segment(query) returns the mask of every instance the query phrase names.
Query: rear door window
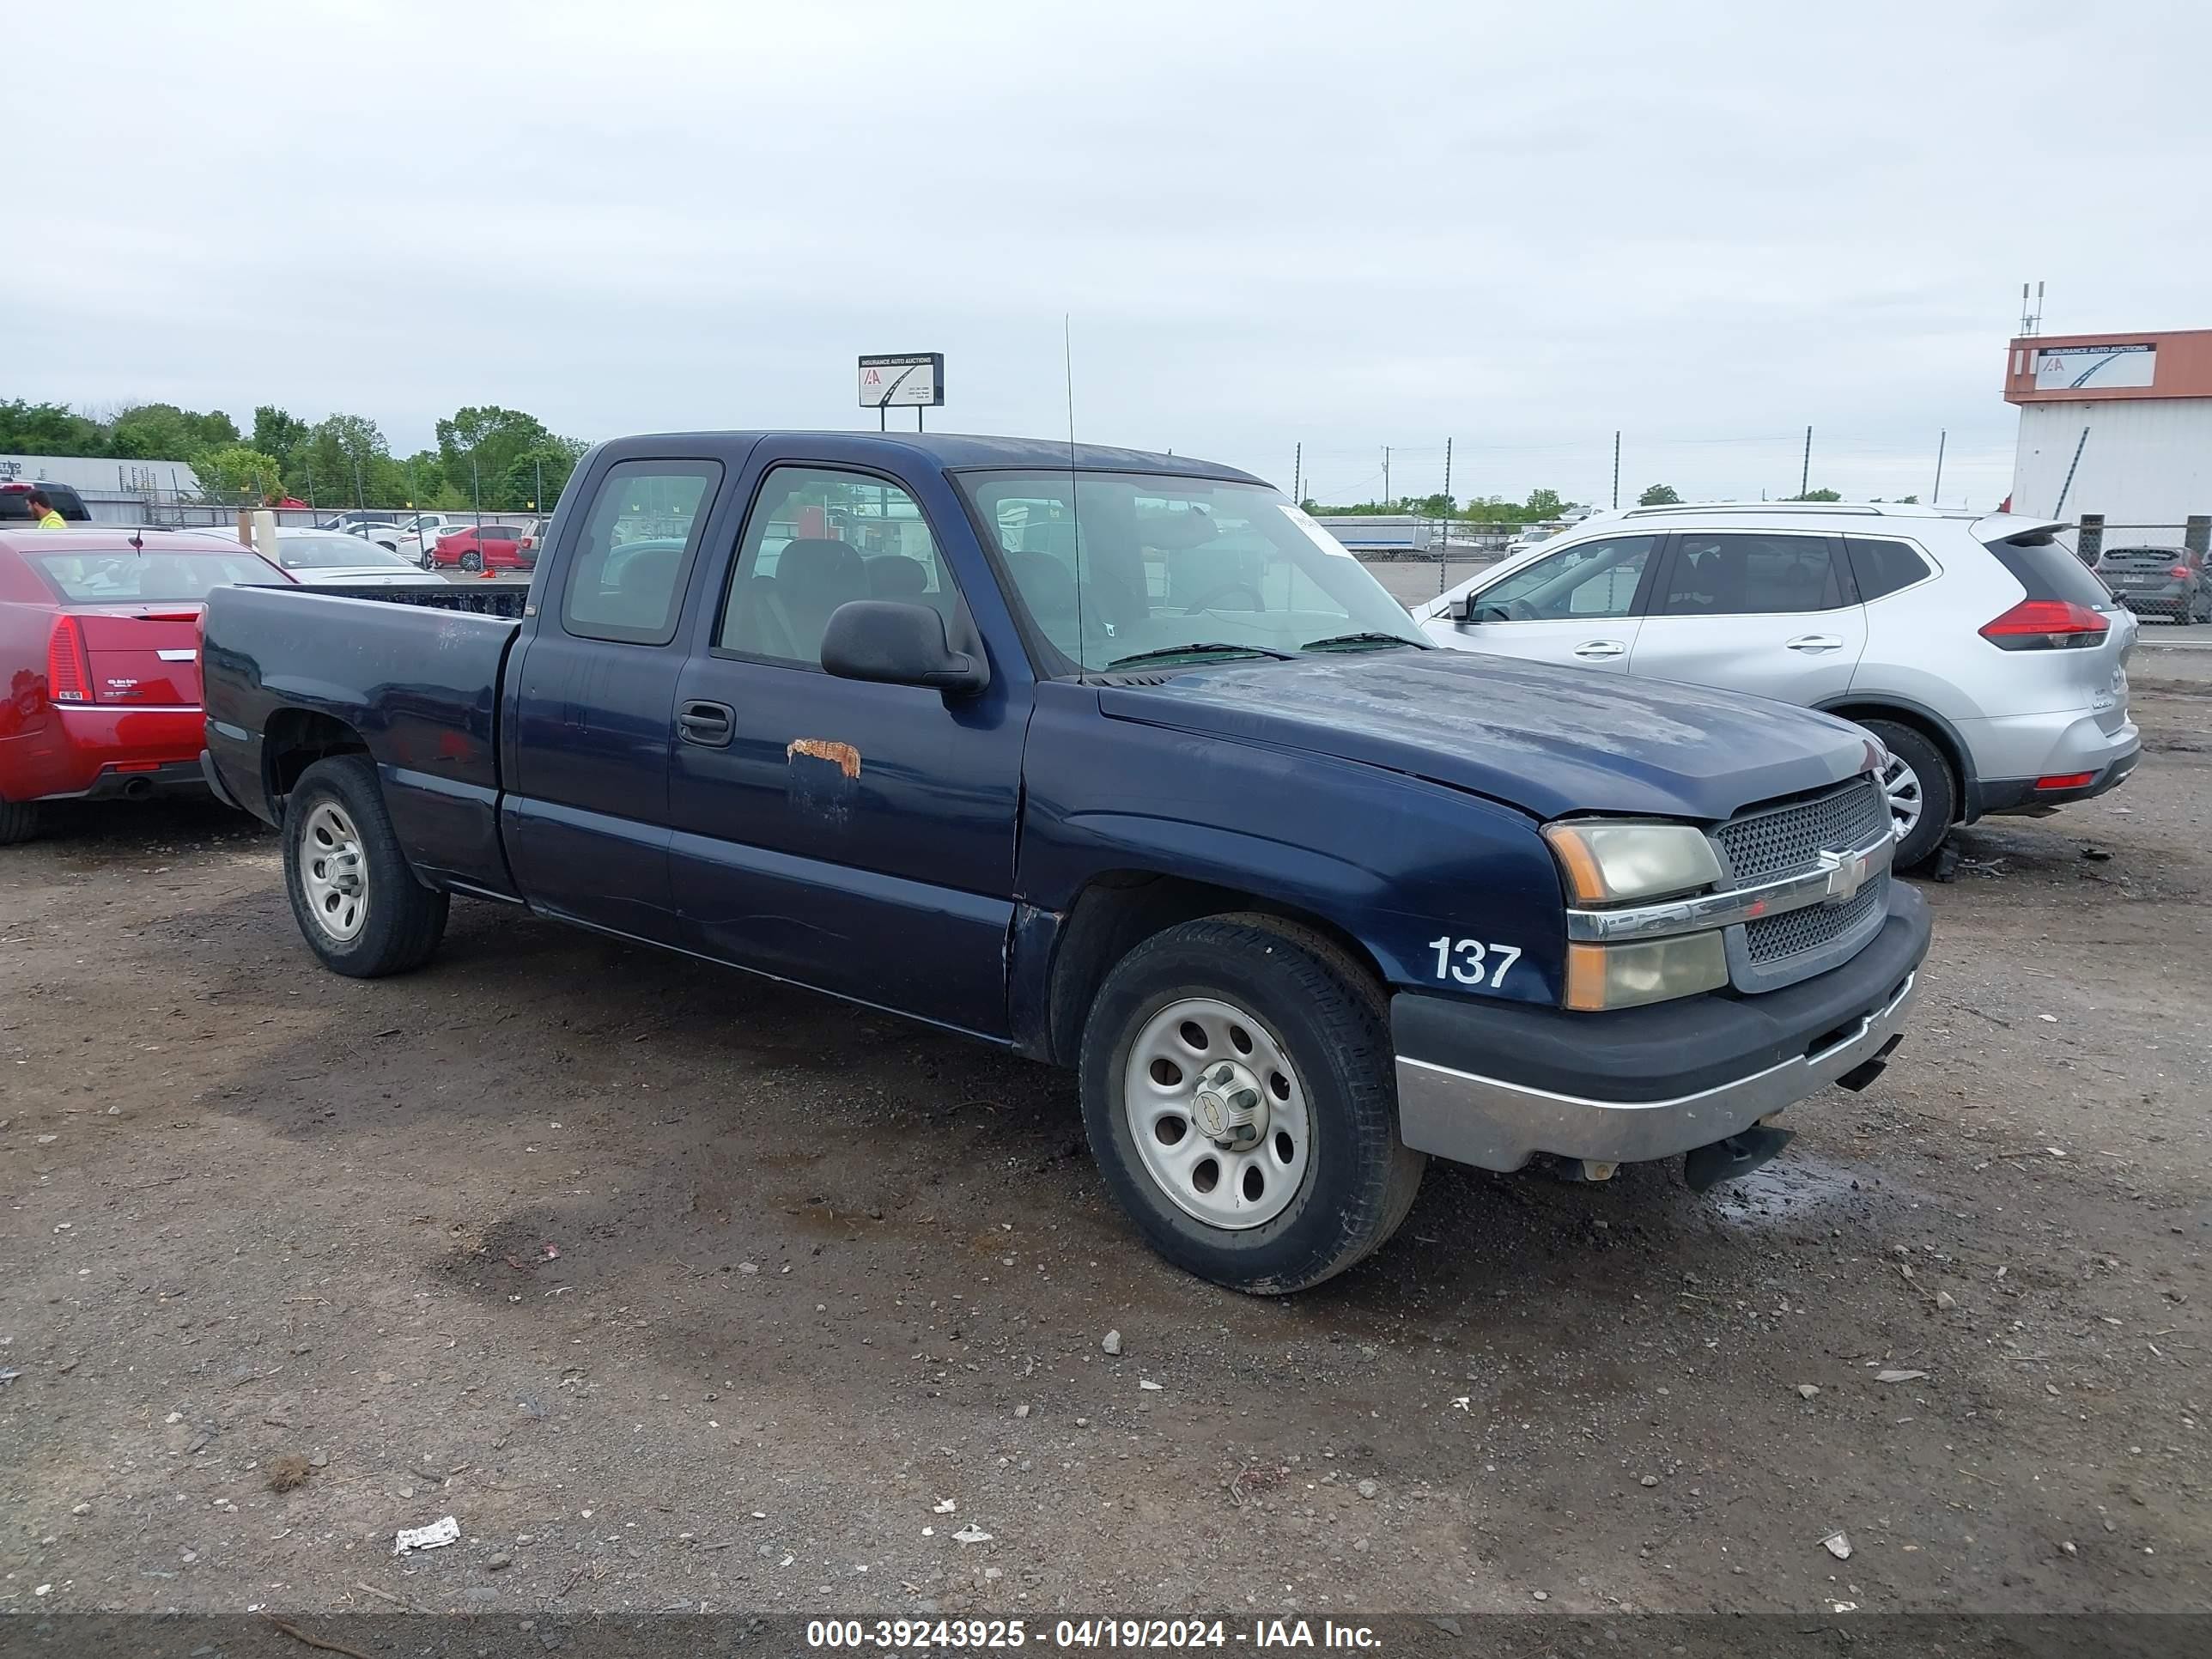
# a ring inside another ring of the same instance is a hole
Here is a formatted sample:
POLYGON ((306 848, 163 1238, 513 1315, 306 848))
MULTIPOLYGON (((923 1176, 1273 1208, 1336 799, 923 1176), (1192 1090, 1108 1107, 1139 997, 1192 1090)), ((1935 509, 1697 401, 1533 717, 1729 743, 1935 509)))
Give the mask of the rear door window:
MULTIPOLYGON (((596 489, 567 572, 561 612, 563 629, 572 635, 632 643, 664 644, 673 637, 687 575, 724 471, 720 463, 708 459, 623 461, 609 469, 596 489)), ((486 526, 486 536, 498 535, 497 526, 486 526)))
POLYGON ((1871 601, 1917 583, 1930 574, 1929 566, 1917 550, 1903 541, 1853 536, 1846 538, 1850 561, 1862 600, 1871 601))
POLYGON ((1838 609, 1852 602, 1830 538, 1778 533, 1686 532, 1679 535, 1662 594, 1652 614, 1666 616, 1730 616, 1800 613, 1838 609))

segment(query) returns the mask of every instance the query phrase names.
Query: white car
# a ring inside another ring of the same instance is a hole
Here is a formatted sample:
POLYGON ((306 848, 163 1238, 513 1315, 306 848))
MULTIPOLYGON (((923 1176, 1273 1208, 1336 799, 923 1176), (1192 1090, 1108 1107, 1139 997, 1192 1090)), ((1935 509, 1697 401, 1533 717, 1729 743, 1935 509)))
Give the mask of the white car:
POLYGON ((352 532, 301 529, 280 530, 276 538, 276 559, 281 568, 300 582, 310 585, 392 585, 422 582, 423 572, 403 555, 352 532))
POLYGON ((1596 516, 1463 582, 1413 612, 1431 641, 1443 646, 1746 692, 1834 713, 1867 727, 1889 750, 1886 780, 1902 866, 1933 854, 1954 824, 2005 812, 2039 815, 2117 787, 2136 765, 2142 743, 2129 714, 2125 665, 2139 623, 2053 534, 2065 525, 2006 514, 1977 516, 1903 504, 1707 504, 1632 508, 1596 516))

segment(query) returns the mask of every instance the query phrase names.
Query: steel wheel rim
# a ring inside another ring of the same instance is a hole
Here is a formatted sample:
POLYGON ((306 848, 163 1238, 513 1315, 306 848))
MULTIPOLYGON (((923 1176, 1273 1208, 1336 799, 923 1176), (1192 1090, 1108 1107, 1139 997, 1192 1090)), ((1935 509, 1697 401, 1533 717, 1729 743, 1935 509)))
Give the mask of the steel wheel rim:
POLYGON ((1132 1043, 1123 1076, 1124 1119, 1146 1176, 1176 1207, 1201 1223, 1229 1231, 1249 1231, 1274 1220, 1288 1208, 1308 1177, 1312 1155, 1312 1117, 1301 1079, 1276 1037, 1249 1012, 1219 998, 1185 998, 1168 1004, 1146 1020, 1132 1043), (1202 1124, 1223 1125, 1218 1108, 1249 1088, 1260 1095, 1256 1141, 1248 1146, 1228 1144, 1207 1133, 1202 1124), (1209 1086, 1225 1066, 1235 1075, 1228 1084, 1209 1086))
POLYGON ((365 852, 359 833, 347 812, 335 802, 325 801, 313 808, 301 828, 299 848, 301 880, 309 911, 319 930, 334 941, 347 942, 358 937, 368 918, 368 878, 365 852))
POLYGON ((1901 842, 1908 838, 1922 817, 1925 805, 1922 783, 1914 769, 1893 752, 1882 775, 1882 786, 1890 812, 1895 840, 1901 842))

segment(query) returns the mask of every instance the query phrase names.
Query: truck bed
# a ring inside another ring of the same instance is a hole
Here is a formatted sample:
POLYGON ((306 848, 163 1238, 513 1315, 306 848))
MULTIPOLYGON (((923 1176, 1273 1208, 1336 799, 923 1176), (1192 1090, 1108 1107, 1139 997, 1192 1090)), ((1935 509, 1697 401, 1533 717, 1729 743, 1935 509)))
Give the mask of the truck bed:
POLYGON ((364 748, 384 777, 396 832, 415 866, 428 878, 501 893, 509 889, 497 832, 499 687, 528 591, 517 586, 468 588, 435 581, 393 586, 223 586, 210 594, 205 617, 203 669, 209 755, 226 792, 256 816, 277 823, 290 777, 272 775, 262 759, 268 738, 285 738, 307 726, 319 746, 364 748))

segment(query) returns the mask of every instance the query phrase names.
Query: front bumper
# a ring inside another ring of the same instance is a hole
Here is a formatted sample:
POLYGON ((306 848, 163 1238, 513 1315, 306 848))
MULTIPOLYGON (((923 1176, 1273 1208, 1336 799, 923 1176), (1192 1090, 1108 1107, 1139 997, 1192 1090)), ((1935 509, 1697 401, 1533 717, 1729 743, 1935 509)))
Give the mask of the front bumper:
POLYGON ((1391 1003, 1401 1135, 1407 1147, 1495 1170, 1516 1170, 1539 1152, 1607 1164, 1668 1158, 1725 1139, 1887 1054, 1901 1037, 1930 938, 1926 903, 1913 888, 1893 883, 1882 928, 1849 963, 1797 985, 1753 997, 1719 994, 1601 1015, 1522 1006, 1403 993, 1391 1003))

